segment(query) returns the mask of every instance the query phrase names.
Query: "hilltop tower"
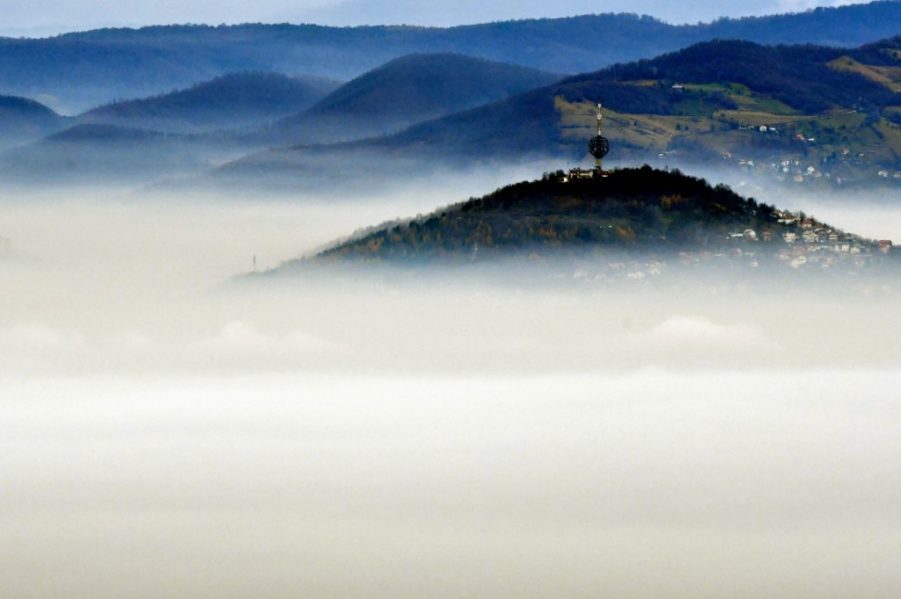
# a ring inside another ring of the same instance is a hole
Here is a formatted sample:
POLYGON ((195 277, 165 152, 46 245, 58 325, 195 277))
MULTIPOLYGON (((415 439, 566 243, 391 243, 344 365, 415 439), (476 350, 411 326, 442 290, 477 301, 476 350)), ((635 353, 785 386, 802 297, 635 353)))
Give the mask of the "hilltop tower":
POLYGON ((599 102, 597 105, 597 126, 596 135, 591 138, 588 143, 588 148, 589 152, 595 159, 595 167, 591 169, 574 168, 570 170, 568 174, 563 176, 561 180, 565 183, 576 180, 595 179, 604 178, 608 176, 603 169, 603 158, 609 153, 610 147, 609 140, 603 136, 603 119, 602 106, 599 102))
POLYGON ((602 135, 603 119, 602 106, 599 102, 597 105, 597 134, 589 140, 588 147, 590 153, 595 159, 595 175, 602 176, 603 172, 602 162, 604 157, 609 153, 610 145, 608 139, 602 135))

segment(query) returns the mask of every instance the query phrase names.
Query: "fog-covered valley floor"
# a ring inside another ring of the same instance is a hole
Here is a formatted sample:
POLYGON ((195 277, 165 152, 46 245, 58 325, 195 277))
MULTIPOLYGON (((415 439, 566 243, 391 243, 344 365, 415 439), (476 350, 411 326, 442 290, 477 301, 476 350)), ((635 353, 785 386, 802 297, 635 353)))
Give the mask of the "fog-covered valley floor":
MULTIPOLYGON (((362 200, 149 197, 131 194, 7 194, 0 203, 0 236, 11 241, 0 270, 0 597, 598 597, 895 597, 901 590, 897 548, 901 543, 901 369, 901 312, 897 280, 868 286, 825 283, 806 289, 762 285, 591 288, 525 280, 518 286, 475 277, 395 281, 348 274, 252 288, 222 285, 236 273, 274 267, 358 228, 431 209, 489 189, 491 182, 467 181, 440 193, 407 192, 362 200)), ((821 198, 786 198, 788 205, 865 236, 901 240, 901 209, 868 198, 854 205, 821 198)))

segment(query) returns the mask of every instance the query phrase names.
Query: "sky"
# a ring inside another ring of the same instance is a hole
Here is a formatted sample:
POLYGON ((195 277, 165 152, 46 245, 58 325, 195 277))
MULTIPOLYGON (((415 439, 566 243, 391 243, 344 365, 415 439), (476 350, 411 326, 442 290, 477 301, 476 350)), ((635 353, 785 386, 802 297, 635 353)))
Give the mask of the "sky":
POLYGON ((670 0, 557 0, 552 3, 542 0, 386 0, 117 0, 0 0, 0 12, 3 16, 0 34, 11 36, 42 36, 107 26, 136 26, 177 23, 312 22, 328 25, 403 24, 443 26, 512 19, 567 16, 606 12, 633 12, 647 14, 675 23, 706 21, 716 18, 800 11, 820 6, 833 6, 857 3, 853 0, 697 0, 677 3, 670 0))

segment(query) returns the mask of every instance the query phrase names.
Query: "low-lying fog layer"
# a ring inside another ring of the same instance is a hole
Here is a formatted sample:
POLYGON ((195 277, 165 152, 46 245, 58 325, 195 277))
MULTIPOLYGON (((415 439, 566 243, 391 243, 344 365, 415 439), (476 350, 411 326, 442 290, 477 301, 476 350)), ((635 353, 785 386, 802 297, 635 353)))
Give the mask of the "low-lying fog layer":
MULTIPOLYGON (((416 194, 341 203, 128 197, 16 197, 0 202, 0 237, 11 240, 0 265, 0 597, 562 597, 895 597, 901 590, 896 548, 901 544, 901 374, 901 310, 895 281, 867 287, 826 284, 807 290, 725 285, 722 289, 602 289, 528 281, 515 285, 431 276, 425 284, 349 275, 234 292, 219 285, 236 272, 272 267, 357 228, 430 209, 476 192, 472 181, 463 193, 416 194)), ((871 202, 852 206, 804 201, 803 207, 821 219, 871 237, 901 239, 901 211, 871 202)))

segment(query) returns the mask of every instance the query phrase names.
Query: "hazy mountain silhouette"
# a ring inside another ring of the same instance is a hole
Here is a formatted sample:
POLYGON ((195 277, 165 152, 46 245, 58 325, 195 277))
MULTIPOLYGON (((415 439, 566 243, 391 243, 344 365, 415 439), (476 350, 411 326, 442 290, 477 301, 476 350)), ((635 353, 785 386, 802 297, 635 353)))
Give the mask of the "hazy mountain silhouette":
POLYGON ((213 185, 286 186, 350 186, 395 177, 427 176, 436 169, 551 159, 577 163, 586 156, 585 141, 594 128, 594 103, 601 100, 605 107, 607 134, 614 143, 613 160, 648 161, 663 156, 667 164, 687 166, 708 162, 719 167, 755 160, 798 163, 778 175, 783 180, 818 174, 824 183, 835 181, 853 182, 876 176, 893 181, 890 173, 901 169, 899 154, 901 37, 853 49, 806 46, 764 46, 742 41, 708 41, 664 56, 576 76, 494 102, 413 125, 395 134, 341 143, 305 145, 247 154, 271 142, 343 135, 364 136, 439 112, 507 93, 554 76, 530 70, 459 56, 415 56, 397 60, 340 88, 301 115, 280 122, 265 135, 217 132, 175 136, 136 127, 79 126, 36 144, 6 153, 1 161, 10 177, 64 177, 117 176, 116 164, 132 176, 153 180, 214 169, 213 185), (804 173, 792 171, 804 161, 804 173), (273 129, 284 137, 271 137, 273 129))
POLYGON ((160 179, 170 179, 201 172, 238 157, 244 150, 213 135, 198 135, 178 134, 101 124, 81 124, 69 128, 36 142, 7 151, 0 158, 0 175, 9 183, 31 183, 68 185, 72 184, 99 185, 110 183, 117 184, 138 184, 160 179))
POLYGON ((260 131, 226 131, 281 116, 301 102, 309 105, 313 94, 320 97, 333 82, 314 81, 314 85, 275 74, 247 73, 226 76, 186 90, 148 99, 116 103, 90 111, 76 120, 80 123, 28 147, 18 149, 1 158, 11 176, 53 180, 102 178, 157 178, 205 170, 222 162, 223 157, 235 158, 261 146, 304 139, 354 138, 400 129, 409 124, 487 102, 554 81, 557 76, 530 69, 456 55, 419 55, 398 59, 334 91, 308 111, 265 127, 260 131))
POLYGON ((0 149, 8 148, 23 143, 41 138, 66 126, 68 121, 43 104, 27 98, 12 96, 0 96, 0 149))
POLYGON ((33 98, 45 93, 57 97, 67 110, 74 113, 119 98, 143 97, 185 87, 232 71, 263 70, 348 80, 400 56, 416 53, 454 52, 561 73, 588 72, 613 63, 648 58, 710 39, 737 38, 766 43, 807 43, 854 46, 895 35, 901 30, 901 2, 886 1, 835 8, 821 8, 803 13, 756 18, 723 19, 707 24, 673 26, 649 17, 609 14, 556 19, 524 20, 449 28, 393 26, 338 28, 307 25, 162 26, 134 29, 104 29, 40 39, 0 39, 0 91, 33 98))
POLYGON ((528 68, 455 54, 416 54, 396 59, 343 85, 305 112, 282 120, 270 128, 269 133, 274 139, 285 142, 325 142, 355 139, 393 132, 415 123, 461 111, 550 84, 561 76, 528 68))
POLYGON ((99 123, 174 132, 194 132, 251 126, 256 125, 289 115, 308 108, 340 85, 335 81, 310 77, 292 78, 278 73, 258 72, 243 72, 225 75, 183 90, 148 98, 117 102, 96 108, 78 116, 80 123, 99 123))

